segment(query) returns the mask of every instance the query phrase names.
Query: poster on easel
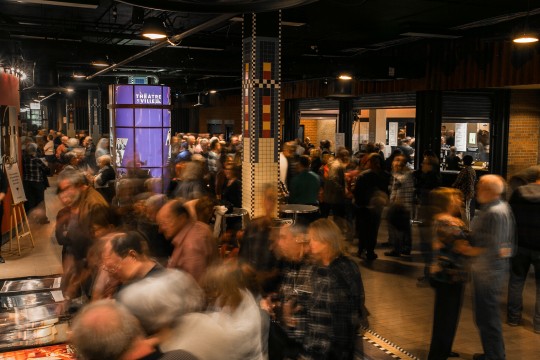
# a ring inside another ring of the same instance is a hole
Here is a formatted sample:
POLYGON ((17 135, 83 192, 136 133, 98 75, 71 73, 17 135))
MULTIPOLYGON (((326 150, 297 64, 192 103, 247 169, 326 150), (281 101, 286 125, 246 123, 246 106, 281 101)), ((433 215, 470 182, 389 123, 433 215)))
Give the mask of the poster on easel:
POLYGON ((18 204, 27 201, 25 194, 21 177, 19 170, 18 164, 16 163, 11 164, 5 163, 5 172, 8 179, 9 184, 14 204, 18 204))

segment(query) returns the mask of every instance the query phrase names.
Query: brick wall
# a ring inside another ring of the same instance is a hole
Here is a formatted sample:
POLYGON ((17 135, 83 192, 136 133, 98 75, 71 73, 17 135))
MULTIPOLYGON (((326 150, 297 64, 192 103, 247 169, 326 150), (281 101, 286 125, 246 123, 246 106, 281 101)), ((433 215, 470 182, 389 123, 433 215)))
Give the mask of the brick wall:
POLYGON ((304 136, 310 138, 310 142, 315 145, 318 145, 319 143, 317 128, 317 120, 313 119, 301 119, 300 124, 300 125, 304 125, 304 136))
POLYGON ((508 179, 517 172, 533 165, 540 164, 539 159, 540 143, 539 139, 540 135, 540 91, 526 90, 515 90, 511 94, 508 153, 508 179))

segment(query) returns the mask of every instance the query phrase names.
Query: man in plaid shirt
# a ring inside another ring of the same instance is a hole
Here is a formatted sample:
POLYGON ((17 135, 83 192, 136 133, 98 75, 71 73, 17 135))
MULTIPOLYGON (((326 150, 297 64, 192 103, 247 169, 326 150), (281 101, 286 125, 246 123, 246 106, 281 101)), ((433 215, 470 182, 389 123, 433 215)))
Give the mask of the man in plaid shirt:
POLYGON ((48 166, 39 158, 37 156, 37 146, 34 142, 27 145, 26 151, 26 155, 23 160, 23 186, 27 200, 25 203, 25 210, 27 213, 31 210, 37 207, 41 208, 41 213, 36 217, 40 223, 48 223, 49 221, 46 216, 44 201, 44 194, 46 185, 46 175, 49 170, 48 166))
MULTIPOLYGON (((351 328, 351 315, 354 311, 350 309, 350 304, 344 304, 342 293, 349 293, 351 289, 342 289, 346 282, 336 281, 332 274, 335 269, 313 265, 308 259, 309 241, 306 237, 305 229, 297 226, 285 226, 281 228, 277 245, 278 254, 286 261, 282 273, 283 279, 279 289, 279 295, 280 307, 275 311, 276 319, 291 341, 282 344, 281 354, 273 353, 272 334, 270 335, 269 354, 271 359, 348 359, 347 354, 353 355, 354 343, 350 340, 356 337, 356 329, 351 328), (353 349, 344 349, 345 344, 353 349)), ((350 273, 351 278, 360 276, 356 273, 350 273)))

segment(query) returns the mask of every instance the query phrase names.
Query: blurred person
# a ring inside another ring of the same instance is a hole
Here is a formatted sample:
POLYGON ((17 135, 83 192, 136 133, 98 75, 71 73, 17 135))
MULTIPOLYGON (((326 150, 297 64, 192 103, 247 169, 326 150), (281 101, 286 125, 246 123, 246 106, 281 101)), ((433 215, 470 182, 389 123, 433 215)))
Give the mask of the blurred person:
POLYGON ((57 193, 62 205, 70 210, 66 215, 68 219, 65 229, 65 234, 66 242, 70 244, 73 257, 73 263, 69 266, 69 270, 65 271, 62 280, 62 288, 65 296, 68 300, 80 295, 80 287, 88 268, 87 258, 89 250, 94 243, 93 232, 93 225, 96 218, 99 218, 100 214, 106 214, 108 209, 108 204, 104 199, 97 191, 86 184, 86 180, 83 174, 77 171, 69 170, 63 170, 58 177, 57 193))
POLYGON ((298 174, 291 183, 289 202, 291 204, 302 204, 318 206, 318 197, 321 184, 319 176, 310 170, 310 161, 308 156, 304 155, 299 157, 297 168, 298 174))
POLYGON ((471 248, 469 241, 470 237, 464 222, 458 216, 461 205, 461 194, 459 190, 448 188, 438 188, 431 191, 430 195, 433 213, 433 220, 432 224, 434 236, 432 240, 432 261, 429 271, 430 281, 435 290, 434 318, 428 360, 445 360, 449 357, 459 357, 459 354, 452 351, 452 345, 455 337, 462 305, 465 285, 469 278, 468 257, 476 255, 475 249, 471 248))
POLYGON ((95 154, 96 161, 101 156, 110 154, 109 148, 110 144, 110 142, 109 138, 101 138, 96 145, 95 154))
POLYGON ((83 141, 82 146, 84 149, 84 164, 88 167, 94 170, 96 169, 96 147, 91 136, 86 136, 83 141))
POLYGON ((221 198, 222 202, 233 207, 238 208, 242 208, 242 182, 238 179, 239 175, 237 170, 234 165, 229 163, 224 166, 224 171, 226 179, 221 192, 222 196, 221 198))
POLYGON ((202 290, 189 274, 175 270, 167 270, 162 274, 142 280, 127 287, 120 292, 119 301, 123 304, 137 317, 146 333, 156 340, 160 350, 167 354, 179 350, 187 351, 202 360, 221 360, 225 357, 232 360, 242 360, 243 358, 237 355, 237 349, 241 348, 248 342, 245 335, 240 339, 238 335, 241 331, 237 331, 230 325, 219 321, 210 314, 201 312, 205 306, 205 298, 202 290))
POLYGON ((163 205, 165 205, 168 200, 166 196, 162 194, 154 194, 144 201, 143 215, 137 223, 137 230, 144 234, 148 241, 150 255, 158 261, 161 265, 166 266, 168 260, 172 253, 173 249, 171 242, 166 239, 163 234, 159 232, 159 228, 156 219, 157 214, 163 205))
POLYGON ((116 234, 109 240, 105 242, 101 255, 101 263, 102 265, 100 275, 115 281, 117 285, 113 295, 119 292, 124 287, 138 280, 161 273, 164 269, 160 264, 150 257, 147 240, 139 231, 129 231, 128 232, 116 234))
POLYGON ((281 227, 276 245, 279 255, 286 261, 282 271, 282 280, 277 298, 279 302, 275 308, 270 301, 262 302, 261 306, 272 313, 276 322, 271 326, 279 326, 288 338, 278 337, 279 331, 270 331, 269 354, 270 359, 298 358, 315 359, 353 359, 354 341, 363 303, 363 289, 358 268, 342 255, 343 238, 339 229, 331 220, 321 219, 311 224, 307 236, 304 228, 298 225, 281 227), (310 246, 312 251, 313 265, 310 259, 310 246))
POLYGON ((474 199, 475 194, 476 174, 475 170, 472 168, 473 158, 471 155, 465 155, 463 158, 463 166, 452 186, 453 187, 458 189, 462 192, 463 196, 464 212, 467 226, 469 226, 471 220, 473 216, 474 210, 471 206, 474 199))
POLYGON ((114 196, 115 191, 114 187, 114 181, 116 178, 116 174, 114 170, 111 165, 112 158, 107 154, 103 155, 96 159, 99 169, 96 175, 92 177, 92 183, 94 187, 103 197, 110 205, 114 196))
MULTIPOLYGON (((424 261, 424 276, 418 279, 418 286, 429 285, 429 268, 431 264, 432 246, 432 229, 431 222, 433 215, 433 208, 431 207, 429 194, 435 189, 441 186, 442 182, 438 158, 433 153, 426 153, 422 160, 421 168, 413 172, 415 189, 415 194, 417 209, 416 217, 419 222, 420 248, 424 261)), ((405 254, 410 255, 411 247, 402 249, 405 254)))
POLYGON ((346 195, 347 187, 346 189, 345 169, 349 162, 349 152, 344 147, 337 152, 335 160, 329 165, 328 177, 324 183, 324 201, 328 206, 327 210, 321 212, 321 217, 328 217, 331 211, 336 219, 337 217, 344 219, 346 215, 345 204, 346 195))
POLYGON ((174 197, 180 199, 184 202, 200 198, 205 192, 203 184, 202 166, 199 162, 191 161, 182 162, 183 165, 180 173, 180 177, 176 188, 174 191, 174 197))
POLYGON ((296 153, 296 144, 293 140, 282 144, 282 150, 280 153, 279 165, 280 167, 280 180, 287 190, 288 192, 292 180, 297 173, 296 169, 296 165, 299 157, 296 153))
POLYGON ((197 154, 201 154, 205 159, 208 158, 209 146, 209 140, 206 138, 200 138, 198 143, 195 148, 195 153, 197 154))
POLYGON ((461 159, 457 156, 456 151, 456 147, 451 145, 449 154, 446 158, 446 170, 460 171, 460 167, 461 159))
POLYGON ((511 260, 511 268, 508 289, 507 316, 507 323, 512 326, 517 326, 521 324, 523 307, 523 290, 531 265, 534 267, 536 283, 536 295, 535 310, 533 318, 533 328, 535 332, 540 334, 540 224, 538 220, 540 219, 540 168, 536 166, 536 179, 532 183, 518 187, 512 194, 509 202, 515 217, 517 233, 517 251, 511 260))
POLYGON ((222 164, 220 160, 221 156, 221 144, 217 138, 210 139, 210 143, 207 162, 209 177, 210 191, 217 196, 220 196, 221 190, 217 184, 217 174, 222 171, 222 164))
POLYGON ((189 145, 187 141, 183 141, 180 145, 180 151, 174 160, 175 162, 182 161, 191 161, 191 158, 192 154, 189 150, 189 145))
POLYGON ((505 182, 500 176, 489 174, 481 177, 478 183, 476 195, 477 202, 481 205, 481 211, 474 219, 471 225, 472 245, 481 249, 481 254, 473 259, 472 266, 472 276, 474 288, 473 296, 475 321, 479 330, 484 354, 474 354, 473 360, 505 360, 505 351, 500 314, 500 304, 505 278, 508 272, 509 258, 512 254, 514 245, 514 232, 515 228, 513 215, 509 206, 502 198, 505 188, 505 182))
POLYGON ((310 170, 317 174, 319 173, 319 170, 322 164, 320 149, 311 148, 309 152, 310 162, 310 170))
POLYGON ((269 296, 261 302, 261 308, 269 312, 274 321, 271 325, 268 348, 270 360, 291 358, 298 359, 303 353, 307 356, 320 337, 326 338, 329 334, 320 334, 309 329, 317 330, 319 323, 315 317, 315 313, 310 313, 313 294, 312 278, 314 273, 314 268, 309 258, 309 242, 306 237, 306 228, 297 224, 282 226, 279 230, 279 234, 275 244, 277 255, 284 261, 281 270, 281 280, 276 297, 269 296), (303 344, 307 344, 307 349, 304 350, 303 344))
POLYGON ((309 225, 307 237, 309 241, 311 258, 315 261, 317 268, 314 275, 312 287, 313 293, 309 310, 312 314, 314 323, 308 322, 310 328, 315 324, 320 337, 304 343, 302 348, 315 357, 322 355, 330 359, 354 359, 357 333, 361 323, 367 316, 364 305, 365 301, 364 287, 359 269, 355 262, 345 255, 345 243, 338 227, 334 222, 328 219, 320 219, 309 225))
POLYGON ((174 249, 167 266, 169 268, 174 268, 186 271, 199 281, 206 270, 216 257, 217 247, 209 227, 207 224, 191 219, 188 211, 179 200, 171 200, 164 205, 157 213, 156 219, 160 232, 173 243, 174 249))
POLYGON ((238 255, 239 262, 248 264, 256 273, 256 278, 263 294, 271 292, 275 289, 278 278, 278 270, 279 262, 274 251, 274 241, 275 229, 272 220, 276 210, 278 198, 276 187, 271 184, 265 184, 262 189, 263 195, 263 201, 264 215, 253 219, 245 228, 241 244, 238 255))
POLYGON ((263 359, 262 350, 262 336, 261 314, 257 303, 247 287, 244 275, 235 263, 226 263, 211 267, 203 277, 202 286, 206 294, 208 309, 208 314, 220 324, 229 335, 231 343, 234 343, 233 351, 227 354, 227 359, 263 359))
POLYGON ((306 148, 301 145, 303 145, 301 139, 297 138, 294 140, 296 143, 296 149, 295 151, 296 155, 301 156, 302 156, 305 154, 306 150, 306 148))
POLYGON ((331 150, 331 143, 329 140, 325 139, 324 139, 320 141, 320 145, 319 147, 321 154, 321 156, 326 153, 331 154, 332 154, 331 150))
POLYGON ((398 147, 397 147, 405 156, 407 161, 406 164, 408 168, 412 169, 413 167, 414 154, 414 150, 411 146, 411 139, 406 137, 406 138, 399 140, 398 138, 398 147))
MULTIPOLYGON (((2 224, 3 215, 4 209, 4 204, 3 202, 5 198, 7 190, 7 179, 6 175, 3 170, 4 169, 0 170, 0 224, 2 224)), ((1 255, 1 245, 0 248, 0 263, 4 263, 5 261, 3 257, 1 255)))
POLYGON ((187 150, 192 154, 196 153, 195 152, 196 142, 196 140, 195 136, 191 135, 188 135, 187 142, 187 150))
MULTIPOLYGON (((319 206, 319 194, 321 190, 322 184, 319 176, 310 170, 310 161, 308 156, 304 155, 299 157, 297 165, 297 173, 298 173, 292 181, 288 200, 289 204, 299 204, 319 206)), ((299 214, 297 221, 309 223, 319 218, 319 212, 307 214, 299 214)))
POLYGON ((388 188, 390 181, 390 175, 383 170, 383 162, 381 158, 377 153, 367 155, 367 168, 357 177, 354 189, 354 197, 356 209, 356 234, 359 240, 358 247, 358 256, 360 257, 365 249, 367 260, 375 260, 378 256, 374 250, 376 246, 379 228, 383 209, 388 200, 388 188))
POLYGON ((26 149, 26 154, 23 160, 23 184, 24 190, 27 200, 24 204, 24 207, 27 214, 38 223, 45 224, 49 223, 46 213, 45 201, 44 194, 45 190, 48 185, 47 174, 49 173, 49 169, 45 163, 39 158, 37 156, 37 145, 34 143, 30 143, 26 149), (29 213, 33 210, 33 214, 29 213))
POLYGON ((181 149, 180 144, 180 138, 177 136, 172 136, 170 145, 171 147, 171 160, 177 159, 176 158, 176 156, 180 153, 181 149))
POLYGON ((315 147, 315 146, 311 141, 310 137, 305 137, 304 143, 303 146, 305 149, 305 153, 306 155, 310 155, 311 150, 316 148, 315 147))
POLYGON ((385 146, 384 142, 377 142, 375 145, 378 153, 381 158, 384 164, 385 158, 385 154, 384 152, 385 146))
POLYGON ((120 303, 110 300, 102 300, 85 306, 75 318, 71 328, 70 342, 76 350, 78 359, 85 360, 124 360, 147 359, 178 360, 199 360, 195 356, 185 350, 179 350, 167 353, 163 353, 157 349, 158 339, 147 337, 137 318, 132 314, 120 303))
POLYGON ((47 162, 47 164, 50 170, 48 173, 53 174, 56 166, 55 162, 56 162, 55 150, 54 145, 54 140, 53 142, 54 136, 52 135, 48 135, 47 137, 47 141, 43 148, 44 155, 47 162))
POLYGON ((402 154, 398 154, 393 158, 392 167, 392 175, 390 183, 390 205, 387 215, 387 219, 389 226, 389 242, 394 249, 383 254, 387 256, 400 257, 404 249, 411 249, 412 245, 412 231, 410 223, 414 199, 414 183, 411 170, 407 166, 407 160, 406 156, 402 154))
POLYGON ((446 132, 445 143, 446 145, 451 147, 455 146, 455 131, 453 130, 447 130, 446 132))

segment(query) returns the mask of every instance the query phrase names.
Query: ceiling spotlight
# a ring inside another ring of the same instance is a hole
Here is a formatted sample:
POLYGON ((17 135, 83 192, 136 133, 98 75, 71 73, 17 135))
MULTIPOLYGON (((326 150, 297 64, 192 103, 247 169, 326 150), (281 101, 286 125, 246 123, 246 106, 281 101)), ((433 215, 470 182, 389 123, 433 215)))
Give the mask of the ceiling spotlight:
POLYGON ((85 78, 86 76, 82 74, 79 74, 75 73, 71 76, 74 78, 85 78))
POLYGON ((352 80, 352 76, 347 74, 342 74, 337 77, 341 80, 352 80))
POLYGON ((166 30, 162 20, 156 17, 150 17, 144 20, 144 24, 142 28, 141 35, 152 40, 162 39, 167 37, 166 30))
POLYGON ((75 91, 73 88, 66 88, 66 91, 69 93, 71 93, 75 91))
POLYGON ((513 42, 516 43, 523 44, 534 43, 539 41, 538 37, 535 36, 531 34, 523 34, 513 39, 513 42))
POLYGON ((44 95, 38 95, 38 98, 43 98, 46 96, 44 95))
POLYGON ((107 67, 111 65, 111 62, 108 56, 105 56, 105 58, 98 58, 93 61, 92 60, 92 65, 98 67, 107 67))
POLYGON ((217 90, 210 90, 209 92, 210 94, 214 94, 217 93, 217 90))

